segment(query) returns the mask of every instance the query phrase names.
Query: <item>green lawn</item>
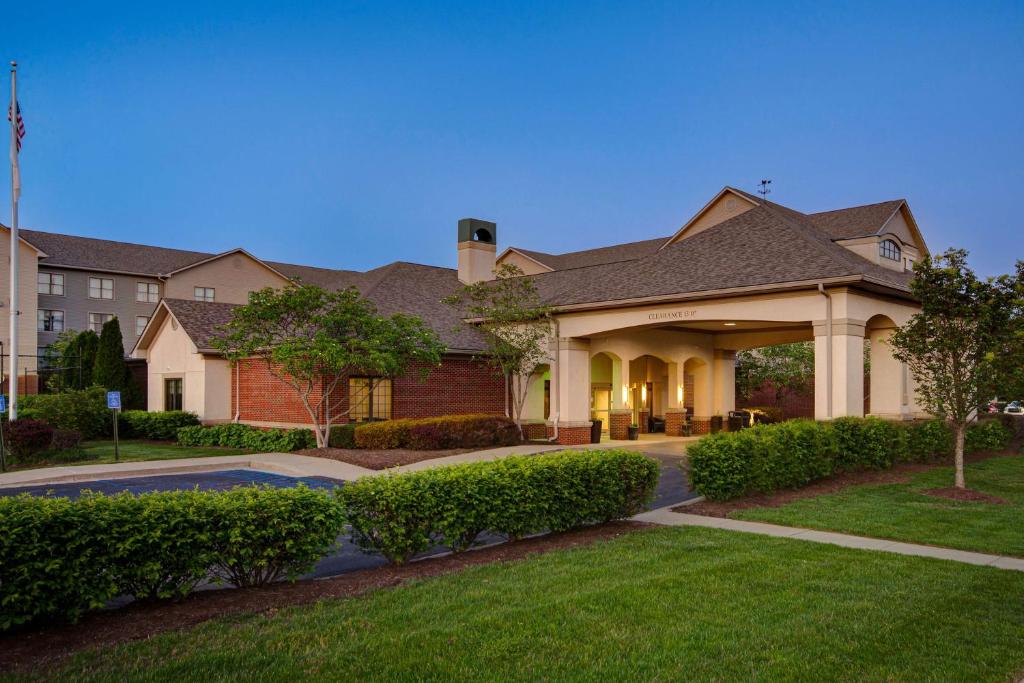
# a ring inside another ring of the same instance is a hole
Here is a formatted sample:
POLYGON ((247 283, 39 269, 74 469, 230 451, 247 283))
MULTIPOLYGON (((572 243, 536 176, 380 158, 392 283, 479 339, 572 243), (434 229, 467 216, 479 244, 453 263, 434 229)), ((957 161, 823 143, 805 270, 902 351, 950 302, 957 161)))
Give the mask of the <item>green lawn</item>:
MULTIPOLYGON (((121 462, 159 460, 234 455, 253 452, 242 449, 207 447, 188 448, 173 444, 149 441, 121 440, 119 444, 119 454, 121 462)), ((89 459, 72 462, 50 463, 39 467, 114 463, 114 443, 111 439, 83 442, 83 449, 90 455, 89 459)))
POLYGON ((870 485, 851 487, 837 493, 797 500, 777 508, 754 508, 731 513, 733 518, 844 532, 867 536, 950 547, 959 549, 1024 557, 1024 456, 991 459, 968 465, 965 474, 968 487, 1008 500, 1007 505, 952 501, 922 494, 922 490, 951 486, 953 481, 952 468, 941 468, 917 475, 907 484, 870 485))
POLYGON ((473 567, 458 574, 421 581, 351 599, 329 601, 267 614, 235 617, 109 649, 79 654, 55 676, 61 680, 90 681, 249 681, 340 680, 363 681, 461 680, 648 681, 698 680, 1005 681, 1024 673, 1024 573, 783 539, 696 528, 665 528, 642 531, 585 548, 554 552, 513 563, 473 567))

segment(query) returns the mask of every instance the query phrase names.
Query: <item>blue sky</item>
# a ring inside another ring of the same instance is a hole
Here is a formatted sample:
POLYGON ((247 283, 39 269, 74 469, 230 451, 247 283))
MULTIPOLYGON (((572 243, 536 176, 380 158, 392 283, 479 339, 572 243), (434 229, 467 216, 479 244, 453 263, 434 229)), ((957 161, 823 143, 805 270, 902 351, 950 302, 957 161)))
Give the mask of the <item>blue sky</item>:
MULTIPOLYGON (((670 234, 726 183, 752 191, 760 177, 773 178, 774 200, 810 212, 905 196, 934 251, 953 245, 967 247, 980 273, 1008 272, 1024 253, 1020 197, 1024 184, 1024 4, 1012 3, 525 3, 190 3, 67 3, 4 3, 1 57, 20 60, 19 92, 28 130, 23 156, 22 226, 214 252, 241 245, 262 257, 321 266, 366 269, 397 259, 453 266, 457 218, 471 216, 497 221, 500 244, 558 252, 670 234)), ((0 221, 9 221, 9 196, 0 198, 0 221)))

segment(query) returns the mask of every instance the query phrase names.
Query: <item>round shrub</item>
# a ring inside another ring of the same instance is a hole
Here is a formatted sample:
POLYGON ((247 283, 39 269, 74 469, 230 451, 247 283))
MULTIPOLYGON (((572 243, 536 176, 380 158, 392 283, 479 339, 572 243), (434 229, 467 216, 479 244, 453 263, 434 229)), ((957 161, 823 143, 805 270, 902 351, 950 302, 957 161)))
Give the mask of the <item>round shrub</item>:
POLYGON ((21 463, 31 462, 41 454, 49 450, 53 439, 54 429, 44 421, 28 418, 20 418, 8 423, 6 431, 7 445, 14 460, 21 463))
POLYGON ((193 413, 185 411, 170 411, 150 412, 142 410, 129 410, 121 413, 119 417, 120 436, 156 440, 168 440, 175 439, 178 429, 199 424, 198 417, 193 413))

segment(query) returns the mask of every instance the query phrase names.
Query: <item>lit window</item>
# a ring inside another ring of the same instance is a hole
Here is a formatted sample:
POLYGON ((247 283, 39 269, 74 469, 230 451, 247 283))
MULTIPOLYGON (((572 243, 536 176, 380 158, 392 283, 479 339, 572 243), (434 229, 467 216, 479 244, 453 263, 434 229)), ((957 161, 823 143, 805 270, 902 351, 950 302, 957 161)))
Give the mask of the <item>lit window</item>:
POLYGON ((42 294, 64 296, 64 274, 56 273, 39 272, 37 275, 37 293, 42 294))
POLYGON ((215 289, 207 287, 194 287, 194 300, 196 301, 215 302, 215 289))
POLYGON ((349 382, 349 404, 350 410, 348 417, 350 421, 385 420, 391 419, 392 387, 391 380, 384 378, 358 377, 350 377, 349 382))
POLYGON ((136 316, 135 335, 140 337, 144 330, 150 319, 150 317, 146 316, 136 316))
POLYGON ((159 284, 153 283, 137 282, 137 288, 136 301, 138 302, 155 303, 159 301, 159 284))
POLYGON ((57 310, 39 309, 37 316, 37 330, 41 332, 62 332, 64 329, 64 311, 57 310))
POLYGON ((114 318, 113 313, 89 313, 89 328, 98 334, 102 333, 102 328, 104 324, 114 318))
POLYGON ((879 248, 881 257, 898 262, 901 262, 901 248, 892 240, 887 239, 881 242, 879 248))
POLYGON ((96 299, 113 299, 114 293, 114 280, 109 278, 89 277, 89 297, 96 299))

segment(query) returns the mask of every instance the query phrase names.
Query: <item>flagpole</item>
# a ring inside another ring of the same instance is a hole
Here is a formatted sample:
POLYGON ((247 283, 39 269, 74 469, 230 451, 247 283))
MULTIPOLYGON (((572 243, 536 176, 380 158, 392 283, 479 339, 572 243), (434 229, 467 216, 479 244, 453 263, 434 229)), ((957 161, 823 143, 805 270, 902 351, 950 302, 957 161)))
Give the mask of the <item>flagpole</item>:
POLYGON ((19 275, 18 202, 20 191, 18 160, 18 113, 16 87, 16 61, 11 61, 11 106, 10 110, 11 132, 12 194, 12 215, 10 257, 10 293, 9 322, 10 354, 11 358, 8 388, 10 394, 9 419, 13 421, 17 418, 17 391, 18 361, 19 275))

